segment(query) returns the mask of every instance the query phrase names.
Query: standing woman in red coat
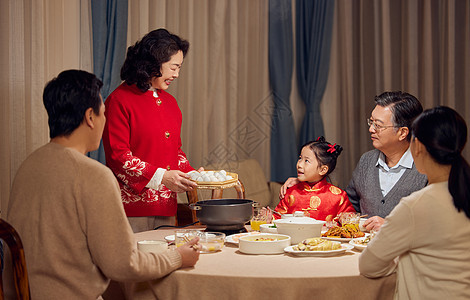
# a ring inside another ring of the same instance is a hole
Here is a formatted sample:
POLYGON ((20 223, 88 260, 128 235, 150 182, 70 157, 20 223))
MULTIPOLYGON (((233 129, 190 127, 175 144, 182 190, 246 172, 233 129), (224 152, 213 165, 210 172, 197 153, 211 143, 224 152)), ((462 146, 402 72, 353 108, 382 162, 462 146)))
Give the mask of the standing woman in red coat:
POLYGON ((119 181, 124 208, 132 228, 136 232, 150 230, 161 225, 174 225, 177 208, 176 193, 188 191, 196 188, 196 184, 188 179, 187 172, 193 170, 181 148, 181 140, 180 136, 182 120, 182 115, 175 98, 166 91, 171 83, 177 78, 185 56, 189 47, 189 43, 164 29, 159 29, 150 32, 134 45, 128 48, 126 59, 121 70, 121 78, 124 82, 107 98, 105 104, 107 121, 103 135, 103 141, 107 164, 111 169, 119 181))

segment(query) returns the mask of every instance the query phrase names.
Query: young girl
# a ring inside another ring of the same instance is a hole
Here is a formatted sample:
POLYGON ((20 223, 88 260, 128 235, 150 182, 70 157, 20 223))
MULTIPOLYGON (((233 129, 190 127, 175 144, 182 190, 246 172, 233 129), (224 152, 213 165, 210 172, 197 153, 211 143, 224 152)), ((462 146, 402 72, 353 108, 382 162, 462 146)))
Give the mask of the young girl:
MULTIPOLYGON (((284 197, 274 210, 282 214, 290 214, 296 211, 304 211, 311 217, 320 220, 330 221, 340 213, 345 212, 355 212, 355 211, 347 196, 346 192, 326 181, 326 177, 335 169, 337 158, 342 151, 342 147, 338 145, 328 143, 323 136, 314 141, 309 142, 302 147, 297 165, 298 181, 300 182, 288 189, 284 197)), ((275 215, 276 219, 280 217, 275 215)))

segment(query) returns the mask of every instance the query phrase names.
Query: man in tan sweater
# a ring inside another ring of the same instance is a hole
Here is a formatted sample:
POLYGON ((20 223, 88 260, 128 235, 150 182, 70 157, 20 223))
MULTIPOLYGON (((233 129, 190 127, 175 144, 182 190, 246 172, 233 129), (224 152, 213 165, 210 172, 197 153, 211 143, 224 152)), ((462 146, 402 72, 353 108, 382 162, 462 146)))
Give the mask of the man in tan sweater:
POLYGON ((11 191, 7 219, 19 233, 24 245, 32 299, 99 299, 106 288, 110 279, 121 282, 143 281, 162 277, 179 268, 193 266, 199 258, 199 252, 190 246, 197 243, 197 238, 182 247, 159 254, 141 252, 137 249, 135 240, 121 203, 119 186, 112 172, 102 164, 89 158, 84 154, 96 149, 99 145, 105 122, 104 107, 100 94, 101 81, 86 71, 70 70, 63 72, 46 85, 43 96, 44 104, 48 113, 51 141, 34 152, 24 161, 17 173, 11 191))

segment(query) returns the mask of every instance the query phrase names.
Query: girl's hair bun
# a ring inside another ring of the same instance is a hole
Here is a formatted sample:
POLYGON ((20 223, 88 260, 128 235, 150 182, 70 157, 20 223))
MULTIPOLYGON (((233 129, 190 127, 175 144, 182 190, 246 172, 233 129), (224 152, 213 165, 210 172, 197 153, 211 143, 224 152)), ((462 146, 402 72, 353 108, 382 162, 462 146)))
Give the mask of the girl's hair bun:
POLYGON ((336 156, 337 158, 340 155, 343 150, 342 146, 338 145, 334 145, 335 152, 334 150, 331 154, 336 156))

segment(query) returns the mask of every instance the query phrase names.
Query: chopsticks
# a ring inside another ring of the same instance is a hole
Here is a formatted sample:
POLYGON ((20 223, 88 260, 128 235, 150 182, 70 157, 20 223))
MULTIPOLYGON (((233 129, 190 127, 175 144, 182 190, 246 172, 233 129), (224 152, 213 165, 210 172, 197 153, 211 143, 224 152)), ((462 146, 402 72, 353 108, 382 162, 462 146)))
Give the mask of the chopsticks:
MULTIPOLYGON (((201 249, 200 248, 197 244, 193 244, 192 246, 191 244, 191 248, 192 248, 197 251, 201 249)), ((183 240, 187 243, 191 242, 190 241, 190 240, 187 236, 183 236, 183 240)))
POLYGON ((367 217, 369 215, 367 214, 363 214, 365 215, 360 215, 359 218, 367 217))

